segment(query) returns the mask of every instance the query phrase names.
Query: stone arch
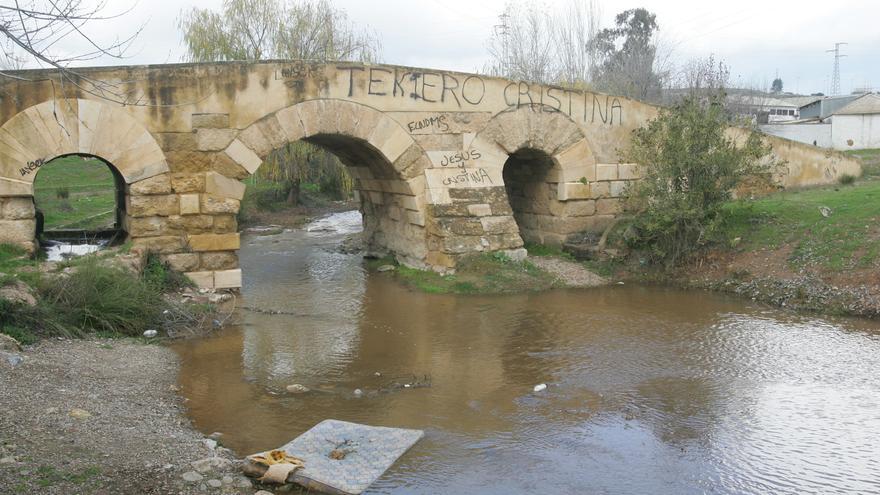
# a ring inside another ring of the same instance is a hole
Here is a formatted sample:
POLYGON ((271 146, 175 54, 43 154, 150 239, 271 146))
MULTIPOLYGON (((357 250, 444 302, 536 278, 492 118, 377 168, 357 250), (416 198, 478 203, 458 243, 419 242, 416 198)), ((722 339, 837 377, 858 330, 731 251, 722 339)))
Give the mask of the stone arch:
MULTIPOLYGON (((163 152, 149 131, 122 108, 97 101, 70 98, 49 100, 21 111, 0 126, 0 242, 11 242, 31 249, 35 249, 36 222, 33 195, 33 182, 40 166, 56 157, 73 154, 94 156, 102 159, 127 185, 168 173, 169 169, 163 152)), ((128 202, 128 191, 125 198, 116 198, 128 202)))
POLYGON ((596 158, 589 141, 582 127, 565 114, 542 106, 525 106, 496 113, 474 139, 470 147, 488 156, 485 165, 496 168, 495 176, 501 176, 509 205, 523 241, 555 245, 560 245, 576 232, 602 228, 597 224, 595 199, 591 192, 591 185, 596 179, 596 158))
POLYGON ((428 163, 424 151, 396 121, 372 107, 344 100, 322 99, 301 102, 272 113, 242 129, 224 150, 225 156, 252 175, 269 154, 287 143, 302 140, 315 144, 334 153, 349 167, 359 194, 365 221, 365 239, 368 252, 379 255, 390 253, 406 264, 422 267, 427 256, 425 239, 424 170, 428 163))

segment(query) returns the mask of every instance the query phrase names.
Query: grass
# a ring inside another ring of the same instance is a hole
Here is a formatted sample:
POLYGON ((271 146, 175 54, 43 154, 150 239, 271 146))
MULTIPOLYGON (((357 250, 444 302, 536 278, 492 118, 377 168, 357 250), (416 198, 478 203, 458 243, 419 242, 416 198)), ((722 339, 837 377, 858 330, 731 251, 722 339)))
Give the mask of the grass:
POLYGON ((863 177, 880 177, 880 149, 866 149, 864 150, 857 150, 847 151, 844 153, 857 158, 862 162, 863 173, 863 177))
MULTIPOLYGON (((527 261, 514 261, 502 253, 492 253, 466 257, 459 262, 455 275, 444 275, 428 270, 420 270, 398 265, 396 272, 396 277, 408 286, 427 293, 444 294, 495 294, 546 290, 557 286, 556 279, 527 261)), ((393 264, 393 260, 387 258, 368 261, 368 268, 375 269, 382 265, 393 264)))
POLYGON ((734 246, 736 237, 741 239, 740 247, 748 250, 777 249, 785 245, 793 245, 793 252, 788 262, 793 266, 816 266, 835 271, 875 265, 880 254, 880 181, 866 181, 847 186, 778 193, 765 198, 746 202, 732 202, 724 207, 726 218, 719 241, 734 246), (820 207, 830 208, 831 214, 827 218, 821 214, 820 207))
POLYGON ((80 156, 70 155, 51 160, 41 167, 35 179, 34 187, 36 206, 44 213, 46 231, 62 228, 73 228, 91 230, 114 226, 116 216, 116 190, 113 174, 108 165, 98 159, 84 160, 80 156))

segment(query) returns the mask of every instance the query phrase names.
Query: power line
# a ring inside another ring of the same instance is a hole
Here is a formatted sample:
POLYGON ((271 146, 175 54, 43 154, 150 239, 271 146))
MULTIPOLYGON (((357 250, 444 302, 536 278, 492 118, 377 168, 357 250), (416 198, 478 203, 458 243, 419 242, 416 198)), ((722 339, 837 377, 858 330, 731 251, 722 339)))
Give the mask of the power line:
POLYGON ((840 46, 849 44, 844 42, 837 42, 833 50, 827 50, 828 53, 834 53, 834 59, 833 70, 831 78, 831 88, 830 93, 832 96, 840 94, 840 59, 847 56, 840 54, 840 46))

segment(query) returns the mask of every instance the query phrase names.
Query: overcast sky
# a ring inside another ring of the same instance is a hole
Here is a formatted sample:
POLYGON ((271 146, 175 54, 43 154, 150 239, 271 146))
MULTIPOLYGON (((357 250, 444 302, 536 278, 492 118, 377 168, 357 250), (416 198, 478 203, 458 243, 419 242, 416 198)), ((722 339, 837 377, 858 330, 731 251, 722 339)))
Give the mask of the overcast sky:
MULTIPOLYGON (((644 7, 657 14, 663 41, 671 47, 677 61, 713 54, 727 62, 731 68, 731 83, 746 86, 768 86, 778 72, 786 90, 801 93, 828 92, 833 63, 832 54, 825 52, 837 42, 849 42, 842 50, 848 56, 841 61, 841 90, 847 93, 854 88, 869 86, 880 90, 880 2, 873 0, 840 0, 820 2, 812 0, 739 0, 724 3, 701 0, 600 0, 604 27, 612 24, 614 15, 629 8, 644 7)), ((358 24, 372 29, 382 40, 384 62, 404 65, 471 72, 483 66, 488 57, 486 44, 506 0, 330 0, 358 24)), ((146 21, 144 29, 126 61, 100 60, 90 65, 180 62, 183 54, 177 23, 181 9, 194 7, 218 9, 223 0, 139 0, 133 11, 122 18, 92 28, 92 32, 106 39, 127 36, 146 21)), ((535 1, 549 10, 560 9, 572 0, 535 1)), ((123 8, 132 4, 131 0, 109 0, 110 9, 123 8)))

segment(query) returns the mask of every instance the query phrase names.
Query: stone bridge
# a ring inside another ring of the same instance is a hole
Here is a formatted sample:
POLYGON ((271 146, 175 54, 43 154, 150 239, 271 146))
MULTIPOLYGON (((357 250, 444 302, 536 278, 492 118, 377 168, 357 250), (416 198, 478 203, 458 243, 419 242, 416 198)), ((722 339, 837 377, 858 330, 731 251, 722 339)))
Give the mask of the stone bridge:
MULTIPOLYGON (((627 145, 632 130, 656 115, 657 108, 622 97, 476 75, 396 66, 347 63, 311 64, 294 61, 211 63, 79 69, 71 80, 54 71, 22 71, 0 81, 0 241, 34 247, 36 224, 32 185, 42 163, 69 154, 96 156, 111 164, 122 184, 119 218, 134 247, 156 252, 203 287, 234 288, 242 285, 237 253, 240 241, 236 217, 246 185, 242 181, 255 172, 269 153, 291 141, 304 140, 334 152, 351 170, 364 218, 366 247, 374 254, 390 253, 407 266, 453 269, 460 256, 483 251, 521 251, 525 242, 558 244, 577 231, 601 231, 621 210, 621 197, 628 182, 640 178, 638 165, 618 162, 619 150, 627 145)), ((858 164, 807 146, 775 139, 775 149, 789 164, 781 180, 789 186, 831 182, 843 173, 858 173, 858 164)))

